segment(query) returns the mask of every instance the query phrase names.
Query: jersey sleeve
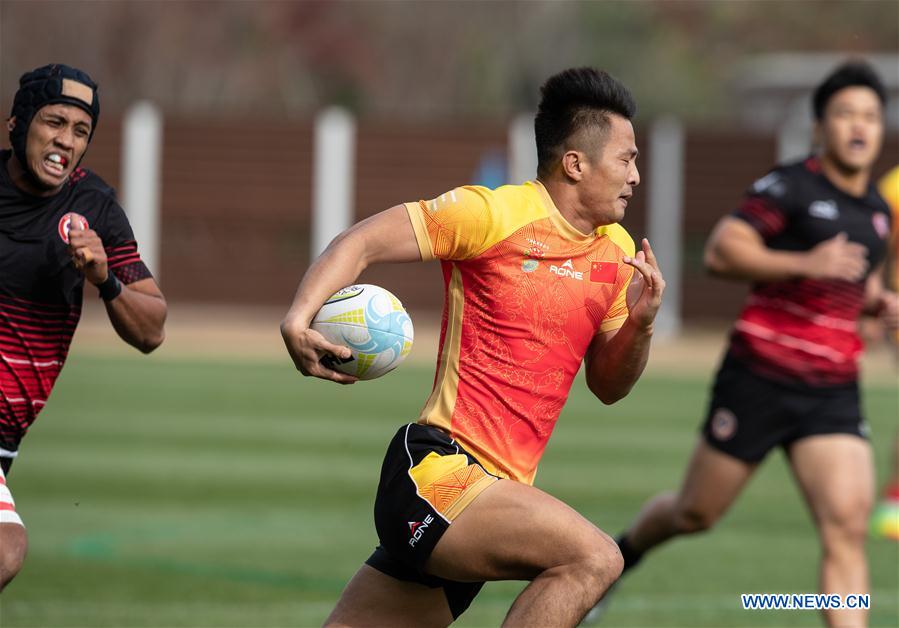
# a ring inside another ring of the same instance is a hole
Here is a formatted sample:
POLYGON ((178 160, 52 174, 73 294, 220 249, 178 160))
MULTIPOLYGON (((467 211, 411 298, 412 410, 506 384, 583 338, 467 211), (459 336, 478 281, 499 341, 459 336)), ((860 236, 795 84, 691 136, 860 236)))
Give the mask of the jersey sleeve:
POLYGON ((896 166, 882 177, 878 184, 879 193, 888 204, 894 217, 899 216, 899 166, 896 166))
POLYGON ((611 305, 600 323, 599 333, 617 330, 623 325, 629 315, 629 311, 626 300, 627 291, 635 270, 633 266, 623 263, 622 259, 625 255, 632 258, 635 254, 635 245, 633 240, 624 228, 616 224, 609 227, 609 236, 618 249, 618 263, 616 285, 617 292, 611 305))
POLYGON ((405 204, 415 232, 422 259, 461 260, 473 258, 506 235, 503 231, 503 221, 499 214, 498 201, 491 190, 478 186, 466 186, 456 188, 430 200, 405 204))
POLYGON ((107 257, 109 270, 123 283, 127 285, 146 278, 151 278, 152 274, 141 259, 132 229, 123 209, 114 199, 108 199, 103 214, 102 227, 98 232, 103 243, 107 257))
POLYGON ((732 214, 752 226, 766 241, 783 232, 788 223, 790 213, 787 198, 789 182, 781 171, 774 170, 755 182, 748 190, 740 205, 732 214))
POLYGON ((899 166, 895 166, 878 182, 878 189, 881 196, 886 202, 890 209, 890 213, 889 217, 891 225, 890 232, 890 237, 894 251, 899 250, 899 166))
POLYGON ((617 330, 623 325, 627 318, 629 313, 626 301, 627 288, 630 280, 628 280, 619 290, 613 302, 606 315, 600 324, 599 332, 605 332, 617 330))

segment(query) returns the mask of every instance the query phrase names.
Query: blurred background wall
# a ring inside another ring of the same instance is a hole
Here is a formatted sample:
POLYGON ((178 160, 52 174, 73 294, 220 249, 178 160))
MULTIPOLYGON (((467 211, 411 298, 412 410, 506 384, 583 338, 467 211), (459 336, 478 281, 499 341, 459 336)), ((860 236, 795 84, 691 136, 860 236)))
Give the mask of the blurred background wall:
MULTIPOLYGON (((316 118, 327 107, 338 106, 350 113, 355 124, 349 197, 352 215, 359 219, 402 201, 430 198, 465 182, 495 186, 510 181, 510 130, 520 115, 532 115, 543 79, 567 66, 592 65, 607 69, 631 88, 640 107, 636 123, 644 184, 629 207, 625 225, 636 239, 647 233, 647 186, 652 180, 650 130, 658 119, 673 120, 683 131, 683 165, 673 164, 682 183, 679 268, 662 267, 683 277, 679 313, 688 324, 727 319, 737 312, 745 287, 708 278, 700 267, 703 242, 715 220, 734 208, 747 186, 780 159, 806 152, 810 122, 809 89, 847 56, 863 56, 875 62, 894 96, 888 115, 889 132, 876 175, 899 162, 899 3, 894 1, 716 2, 398 2, 371 1, 345 2, 109 2, 0 0, 0 109, 8 113, 20 73, 48 62, 63 62, 85 68, 101 86, 102 116, 85 163, 118 189, 123 185, 123 119, 135 102, 150 101, 162 118, 158 271, 166 296, 174 303, 286 305, 311 256, 316 118)), ((413 310, 433 312, 441 306, 440 273, 436 264, 373 269, 363 279, 391 287, 413 310)))

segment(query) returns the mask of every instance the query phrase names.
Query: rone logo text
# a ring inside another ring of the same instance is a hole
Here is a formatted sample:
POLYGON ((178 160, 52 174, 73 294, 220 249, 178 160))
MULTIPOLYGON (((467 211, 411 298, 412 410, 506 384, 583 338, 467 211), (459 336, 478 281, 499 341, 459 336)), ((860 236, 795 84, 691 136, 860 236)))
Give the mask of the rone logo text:
POLYGON ((411 537, 409 540, 409 544, 411 547, 415 547, 416 543, 420 540, 429 526, 434 520, 431 515, 427 515, 422 522, 409 522, 411 537))
POLYGON ((550 265, 550 272, 551 272, 561 277, 569 277, 578 280, 583 280, 583 272, 574 269, 571 259, 568 259, 561 267, 554 265, 550 265))

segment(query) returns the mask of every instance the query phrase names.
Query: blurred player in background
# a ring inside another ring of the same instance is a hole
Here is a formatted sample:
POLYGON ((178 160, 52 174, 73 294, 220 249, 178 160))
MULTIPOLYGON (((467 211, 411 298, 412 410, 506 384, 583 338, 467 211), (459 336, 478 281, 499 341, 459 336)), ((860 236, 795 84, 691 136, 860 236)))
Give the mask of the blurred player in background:
MULTIPOLYGON (((885 89, 871 67, 860 62, 843 65, 824 80, 813 94, 817 154, 803 161, 778 167, 754 183, 739 209, 719 221, 706 246, 706 266, 717 275, 752 283, 752 290, 736 323, 713 389, 708 414, 679 492, 658 495, 645 504, 633 525, 618 539, 627 570, 647 551, 673 537, 707 530, 726 512, 771 448, 783 447, 818 528, 823 552, 820 575, 820 591, 844 595, 869 591, 864 543, 875 492, 872 453, 859 403, 858 364, 862 349, 857 327, 862 313, 879 314, 889 329, 896 330, 899 307, 896 294, 883 288, 883 265, 890 229, 890 210, 870 181, 872 167, 879 154, 884 134, 885 89)), ((829 624, 859 626, 867 621, 864 610, 831 610, 824 617, 829 624)))
MULTIPOLYGON (((81 311, 85 279, 98 288, 113 327, 126 342, 148 353, 162 342, 167 303, 139 255, 129 223, 111 188, 92 172, 78 167, 96 128, 99 115, 98 87, 85 72, 59 64, 41 67, 22 76, 8 123, 11 150, 0 151, 0 590, 19 572, 26 552, 27 535, 5 480, 25 433, 44 406, 66 358, 81 311)), ((102 381, 87 394, 104 394, 102 381)))
MULTIPOLYGON (((885 484, 882 497, 872 517, 872 528, 875 535, 899 541, 899 428, 894 438, 891 457, 890 476, 885 484)), ((893 221, 886 275, 887 285, 895 292, 899 292, 899 164, 890 170, 881 180, 878 186, 880 193, 892 209, 893 221)), ((887 330, 888 340, 893 343, 897 367, 899 367, 899 329, 887 330)))
POLYGON ((438 367, 433 390, 417 423, 402 426, 388 447, 375 504, 375 522, 381 544, 351 580, 327 623, 333 625, 448 625, 467 608, 486 580, 530 580, 505 617, 506 625, 575 626, 618 575, 622 564, 615 542, 568 506, 532 486, 537 466, 582 360, 590 390, 606 404, 627 395, 644 368, 665 282, 646 239, 635 255, 633 241, 619 224, 639 178, 632 118, 636 108, 628 89, 602 71, 585 68, 566 71, 547 80, 535 124, 539 162, 537 180, 493 190, 477 186, 458 187, 432 200, 398 205, 360 223, 338 237, 306 273, 281 330, 296 367, 305 374, 349 384, 353 379, 320 364, 322 356, 349 357, 349 349, 328 343, 308 325, 325 300, 373 263, 441 259, 446 289, 438 367))

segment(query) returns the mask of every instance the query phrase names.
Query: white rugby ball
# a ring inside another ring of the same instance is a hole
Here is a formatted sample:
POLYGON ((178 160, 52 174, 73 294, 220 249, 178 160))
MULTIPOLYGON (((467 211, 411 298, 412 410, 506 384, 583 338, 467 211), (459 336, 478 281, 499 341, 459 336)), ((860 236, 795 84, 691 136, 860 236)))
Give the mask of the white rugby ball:
POLYGON ((330 342, 348 347, 353 354, 347 359, 337 359, 328 355, 321 360, 326 367, 366 380, 378 378, 397 367, 405 359, 412 347, 414 334, 412 321, 399 300, 390 292, 378 286, 367 284, 358 284, 343 288, 326 301, 312 321, 311 328, 319 332, 330 342))

